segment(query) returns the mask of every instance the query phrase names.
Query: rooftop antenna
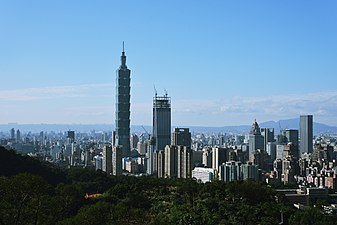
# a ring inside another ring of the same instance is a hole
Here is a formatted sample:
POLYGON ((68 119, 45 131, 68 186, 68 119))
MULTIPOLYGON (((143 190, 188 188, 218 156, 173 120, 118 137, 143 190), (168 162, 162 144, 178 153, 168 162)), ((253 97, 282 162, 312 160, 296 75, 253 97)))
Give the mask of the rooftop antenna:
POLYGON ((281 122, 280 121, 278 122, 279 126, 279 131, 280 129, 279 133, 282 134, 284 130, 285 131, 287 129, 281 126, 281 122))
POLYGON ((168 95, 167 90, 164 88, 165 96, 166 98, 168 95))
POLYGON ((155 86, 154 84, 155 97, 157 97, 157 91, 155 86))
POLYGON ((123 53, 124 51, 124 40, 122 46, 123 44, 123 53))

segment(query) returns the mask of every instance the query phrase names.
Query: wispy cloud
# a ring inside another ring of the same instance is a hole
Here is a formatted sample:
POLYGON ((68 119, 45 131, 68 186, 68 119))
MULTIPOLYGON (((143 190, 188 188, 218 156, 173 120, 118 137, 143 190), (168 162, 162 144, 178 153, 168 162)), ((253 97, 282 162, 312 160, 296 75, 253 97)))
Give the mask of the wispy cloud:
MULTIPOLYGON (((297 117, 302 114, 313 114, 318 121, 329 124, 336 125, 337 117, 337 91, 327 91, 302 94, 285 95, 245 96, 231 96, 227 98, 199 99, 172 99, 172 123, 177 124, 202 125, 212 125, 219 126, 226 125, 249 124, 252 120, 256 118, 261 121, 274 120, 297 117)), ((10 121, 19 121, 32 122, 37 121, 44 122, 48 121, 65 122, 74 122, 81 123, 89 121, 93 123, 98 122, 110 122, 114 120, 114 113, 115 109, 114 100, 115 88, 112 83, 89 84, 35 88, 20 89, 14 90, 0 90, 0 102, 3 110, 0 113, 0 117, 3 123, 10 121), (42 101, 47 99, 48 106, 42 101), (25 111, 24 118, 22 113, 25 111)), ((131 100, 131 111, 132 123, 137 124, 151 124, 152 112, 152 102, 150 97, 149 101, 131 100)))
MULTIPOLYGON (((107 90, 107 89, 111 90, 114 88, 112 83, 106 83, 102 84, 83 84, 79 85, 59 86, 42 87, 36 88, 30 88, 10 90, 0 90, 0 100, 5 101, 28 101, 48 99, 63 98, 86 97, 89 93, 97 92, 102 93, 102 90, 107 90)), ((112 91, 108 92, 112 94, 112 91)))
POLYGON ((263 97, 242 97, 236 96, 231 99, 224 101, 220 108, 222 112, 234 113, 247 114, 258 113, 266 115, 286 116, 291 115, 309 114, 313 114, 322 116, 325 115, 327 116, 335 114, 337 107, 337 91, 331 91, 327 92, 322 92, 302 94, 292 95, 267 96, 263 97))
POLYGON ((296 117, 302 114, 313 114, 319 121, 331 124, 336 124, 337 116, 337 91, 328 91, 324 92, 319 92, 302 94, 265 96, 232 96, 221 100, 217 99, 205 100, 184 100, 173 103, 173 111, 180 120, 186 120, 192 124, 203 122, 205 124, 223 125, 224 124, 247 124, 255 118, 259 119, 262 121, 296 117))

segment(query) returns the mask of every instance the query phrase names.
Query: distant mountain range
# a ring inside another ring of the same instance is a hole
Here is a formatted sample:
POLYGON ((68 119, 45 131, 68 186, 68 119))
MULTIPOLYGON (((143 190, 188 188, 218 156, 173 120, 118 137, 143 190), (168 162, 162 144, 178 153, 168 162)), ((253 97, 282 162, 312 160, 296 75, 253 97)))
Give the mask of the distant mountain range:
MULTIPOLYGON (((12 123, 8 124, 0 124, 0 131, 5 132, 9 132, 13 127, 15 130, 20 129, 20 131, 26 132, 30 131, 36 133, 42 131, 47 131, 62 132, 70 130, 73 130, 77 132, 102 131, 110 132, 114 129, 114 125, 110 124, 23 124, 12 123)), ((203 126, 180 126, 190 128, 191 132, 200 133, 198 132, 207 133, 233 133, 246 134, 249 132, 251 125, 240 125, 238 126, 209 127, 203 126)), ((299 129, 299 117, 294 119, 290 119, 277 121, 271 121, 263 122, 259 124, 261 128, 275 128, 275 134, 278 134, 280 129, 299 129)), ((327 133, 337 133, 337 127, 314 122, 314 134, 327 133)), ((152 127, 147 125, 146 126, 138 125, 131 125, 131 132, 136 133, 141 133, 145 132, 152 133, 152 127)))
MULTIPOLYGON (((214 127, 202 127, 194 126, 190 127, 191 131, 198 132, 209 132, 217 133, 221 132, 232 133, 239 133, 246 134, 250 131, 251 125, 242 125, 238 126, 234 126, 214 127)), ((299 118, 296 118, 292 119, 283 120, 275 121, 271 121, 263 122, 259 124, 260 128, 274 128, 275 134, 278 134, 280 131, 280 129, 299 129, 299 118)), ((333 126, 329 126, 321 123, 317 123, 315 121, 313 125, 314 127, 314 133, 315 135, 323 133, 336 133, 337 135, 337 127, 333 126)))

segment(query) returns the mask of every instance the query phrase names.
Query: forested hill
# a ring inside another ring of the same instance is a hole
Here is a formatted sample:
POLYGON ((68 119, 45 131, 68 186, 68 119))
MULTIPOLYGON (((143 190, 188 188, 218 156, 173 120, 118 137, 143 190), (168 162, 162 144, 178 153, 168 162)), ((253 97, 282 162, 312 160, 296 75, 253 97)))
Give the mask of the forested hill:
POLYGON ((303 211, 298 211, 289 204, 271 188, 265 185, 251 181, 244 181, 228 183, 217 181, 210 183, 203 184, 187 179, 158 179, 153 177, 109 176, 102 172, 88 169, 78 168, 67 169, 61 173, 55 173, 53 166, 44 164, 29 157, 18 155, 14 152, 0 148, 0 168, 1 172, 0 181, 0 225, 9 224, 26 225, 32 224, 51 225, 78 225, 147 224, 157 225, 162 224, 186 225, 217 224, 256 224, 275 225, 280 223, 281 211, 284 218, 283 224, 335 224, 337 217, 323 214, 319 207, 303 211), (61 181, 55 182, 59 177, 61 181))
POLYGON ((12 176, 21 173, 25 173, 23 172, 34 174, 42 177, 46 180, 51 184, 56 184, 65 181, 65 173, 58 168, 52 164, 47 162, 43 162, 29 156, 25 155, 21 155, 17 153, 13 150, 8 150, 1 146, 0 147, 0 176, 12 176))

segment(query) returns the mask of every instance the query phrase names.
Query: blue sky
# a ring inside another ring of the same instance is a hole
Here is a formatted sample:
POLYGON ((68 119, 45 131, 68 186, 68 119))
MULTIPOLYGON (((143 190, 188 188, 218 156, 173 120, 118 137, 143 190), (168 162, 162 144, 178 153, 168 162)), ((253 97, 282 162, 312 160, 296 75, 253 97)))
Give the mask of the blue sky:
POLYGON ((0 1, 0 123, 114 123, 115 75, 120 62, 122 41, 125 41, 127 64, 132 71, 131 123, 137 125, 151 125, 153 88, 154 84, 160 95, 166 89, 172 98, 172 124, 178 126, 194 125, 217 126, 251 124, 256 117, 259 122, 297 117, 301 114, 313 114, 315 121, 337 126, 337 1, 332 0, 318 1, 203 1, 199 0, 175 1, 0 1))

